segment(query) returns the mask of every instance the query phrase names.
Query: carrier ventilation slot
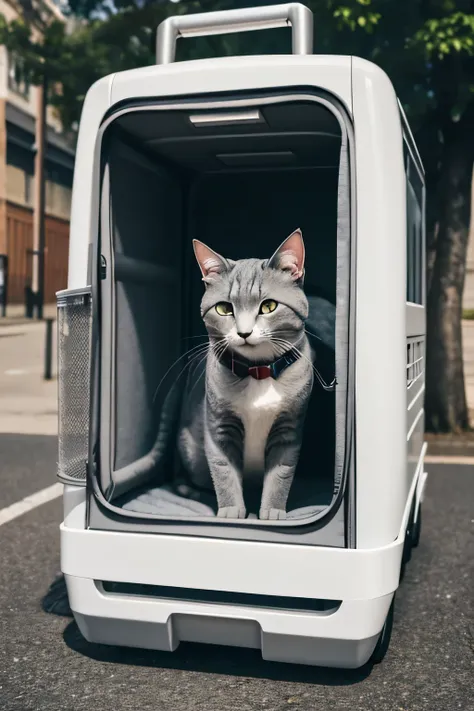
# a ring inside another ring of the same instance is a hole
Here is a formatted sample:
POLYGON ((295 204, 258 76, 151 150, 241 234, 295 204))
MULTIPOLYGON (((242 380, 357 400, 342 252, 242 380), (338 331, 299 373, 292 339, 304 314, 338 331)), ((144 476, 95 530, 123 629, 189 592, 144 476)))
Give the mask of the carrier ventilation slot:
POLYGON ((226 165, 233 167, 239 167, 285 165, 294 164, 296 161, 296 155, 290 151, 281 151, 279 152, 245 153, 223 154, 219 154, 215 157, 226 165))
POLYGON ((252 124, 265 123, 265 120, 259 110, 239 112, 209 112, 190 115, 188 120, 197 128, 205 128, 209 127, 242 124, 252 124))
POLYGON ((58 317, 58 392, 59 398, 58 477, 63 483, 84 485, 86 481, 86 470, 89 446, 89 414, 92 306, 91 289, 87 286, 85 289, 67 290, 57 293, 58 317))
POLYGON ((407 343, 407 388, 409 388, 417 381, 418 381, 424 372, 424 343, 421 339, 407 343))
POLYGON ((330 614, 336 611, 342 603, 334 600, 291 597, 229 592, 223 591, 203 590, 130 583, 104 581, 99 584, 105 593, 117 595, 131 595, 158 599, 207 604, 232 605, 287 610, 296 610, 302 612, 314 612, 330 614))

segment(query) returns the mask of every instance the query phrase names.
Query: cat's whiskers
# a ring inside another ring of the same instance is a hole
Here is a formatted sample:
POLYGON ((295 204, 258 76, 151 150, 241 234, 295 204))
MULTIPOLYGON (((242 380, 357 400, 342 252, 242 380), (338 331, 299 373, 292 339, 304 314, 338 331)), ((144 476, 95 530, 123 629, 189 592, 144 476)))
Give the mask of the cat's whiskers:
POLYGON ((176 379, 176 383, 182 374, 194 361, 198 356, 202 355, 203 352, 206 352, 206 356, 211 344, 208 342, 203 344, 199 344, 193 347, 187 351, 174 361, 168 369, 160 381, 156 389, 152 400, 152 404, 154 404, 158 393, 161 386, 166 378, 174 367, 184 358, 188 356, 193 352, 193 355, 180 372, 176 379))
POLYGON ((283 355, 287 349, 286 347, 281 344, 277 343, 274 341, 273 340, 273 345, 274 345, 277 352, 277 355, 283 355))
POLYGON ((306 360, 311 367, 313 372, 317 375, 317 371, 311 360, 298 348, 285 339, 281 339, 273 337, 272 339, 275 344, 278 343, 282 346, 286 346, 286 348, 291 349, 301 357, 306 360))
MULTIPOLYGON (((200 351, 194 355, 187 365, 183 369, 178 377, 179 378, 187 367, 195 363, 195 370, 199 369, 203 362, 207 360, 210 351, 215 352, 222 346, 222 342, 226 339, 222 338, 214 343, 210 342, 206 345, 207 347, 204 352, 200 351), (199 359, 199 362, 195 362, 199 359)), ((189 397, 193 393, 196 387, 206 372, 204 367, 201 373, 192 387, 189 393, 189 397)), ((224 349, 226 347, 224 344, 224 349)))
POLYGON ((305 328, 305 333, 306 333, 311 336, 321 341, 322 341, 322 339, 314 333, 305 328))
MULTIPOLYGON (((189 392, 189 397, 191 396, 195 389, 198 384, 202 378, 206 371, 206 368, 203 368, 202 371, 198 377, 196 381, 189 392)), ((206 361, 209 354, 209 353, 210 348, 207 353, 203 356, 197 365, 196 368, 197 370, 201 366, 204 361, 206 361)))
MULTIPOLYGON (((225 336, 214 343, 210 343, 210 347, 204 358, 202 358, 197 367, 201 365, 203 361, 207 359, 210 350, 212 351, 218 360, 222 355, 228 346, 227 337, 225 336)), ((204 375, 206 371, 205 367, 202 372, 199 376, 197 380, 194 384, 189 394, 190 397, 192 394, 204 375)))
POLYGON ((216 346, 214 350, 214 353, 217 359, 219 360, 222 356, 228 347, 230 342, 228 340, 225 336, 216 346))
POLYGON ((291 350, 295 350, 295 346, 288 341, 284 339, 278 337, 275 333, 281 333, 285 331, 279 331, 277 332, 268 330, 266 334, 265 333, 265 338, 270 341, 275 348, 277 356, 283 355, 284 352, 289 349, 291 350), (284 348, 282 344, 284 344, 284 348))

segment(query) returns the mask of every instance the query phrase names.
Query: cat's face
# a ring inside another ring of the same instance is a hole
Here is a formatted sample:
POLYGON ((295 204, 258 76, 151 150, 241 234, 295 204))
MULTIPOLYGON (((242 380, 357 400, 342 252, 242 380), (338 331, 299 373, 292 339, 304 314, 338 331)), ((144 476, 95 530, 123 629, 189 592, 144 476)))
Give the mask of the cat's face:
POLYGON ((226 259, 195 239, 194 248, 206 287, 201 306, 201 313, 210 337, 218 353, 227 348, 251 361, 273 360, 301 341, 308 312, 308 303, 302 288, 304 268, 304 246, 301 231, 297 230, 281 245, 269 260, 249 259, 234 261, 226 259))

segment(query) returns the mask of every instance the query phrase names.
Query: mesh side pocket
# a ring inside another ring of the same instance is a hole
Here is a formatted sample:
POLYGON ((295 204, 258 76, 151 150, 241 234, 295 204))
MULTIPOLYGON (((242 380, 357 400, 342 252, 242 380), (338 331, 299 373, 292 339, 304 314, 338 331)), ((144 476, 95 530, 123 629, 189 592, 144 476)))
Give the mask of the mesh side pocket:
POLYGON ((58 382, 59 404, 59 441, 58 478, 65 483, 86 484, 86 464, 88 455, 90 387, 91 324, 92 316, 90 288, 78 290, 64 291, 57 294, 58 318, 58 382))

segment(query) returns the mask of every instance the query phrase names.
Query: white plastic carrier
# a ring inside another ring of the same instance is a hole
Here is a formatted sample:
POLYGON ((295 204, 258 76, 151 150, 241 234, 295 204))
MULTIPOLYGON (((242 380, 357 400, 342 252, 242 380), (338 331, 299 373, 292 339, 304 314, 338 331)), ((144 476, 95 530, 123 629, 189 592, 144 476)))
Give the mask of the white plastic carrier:
POLYGON ((412 549, 419 542, 424 485, 425 241, 425 188, 423 167, 408 124, 388 76, 374 64, 353 56, 313 56, 313 16, 307 7, 291 4, 167 18, 157 30, 157 65, 110 75, 93 84, 86 97, 79 130, 72 205, 68 289, 58 294, 59 354, 59 478, 64 484, 64 520, 61 526, 61 563, 74 616, 83 635, 91 642, 173 651, 183 641, 258 648, 267 660, 339 667, 356 667, 383 659, 390 639, 395 594, 412 549), (164 382, 178 383, 191 338, 203 333, 198 307, 203 286, 191 251, 194 237, 232 258, 267 257, 295 227, 302 227, 307 253, 305 289, 310 305, 309 328, 315 339, 317 373, 307 417, 302 452, 284 520, 260 521, 253 512, 243 520, 219 519, 213 492, 193 476, 183 479, 176 461, 174 439, 163 437, 172 391, 164 382), (294 54, 174 62, 177 38, 291 25, 294 54))

